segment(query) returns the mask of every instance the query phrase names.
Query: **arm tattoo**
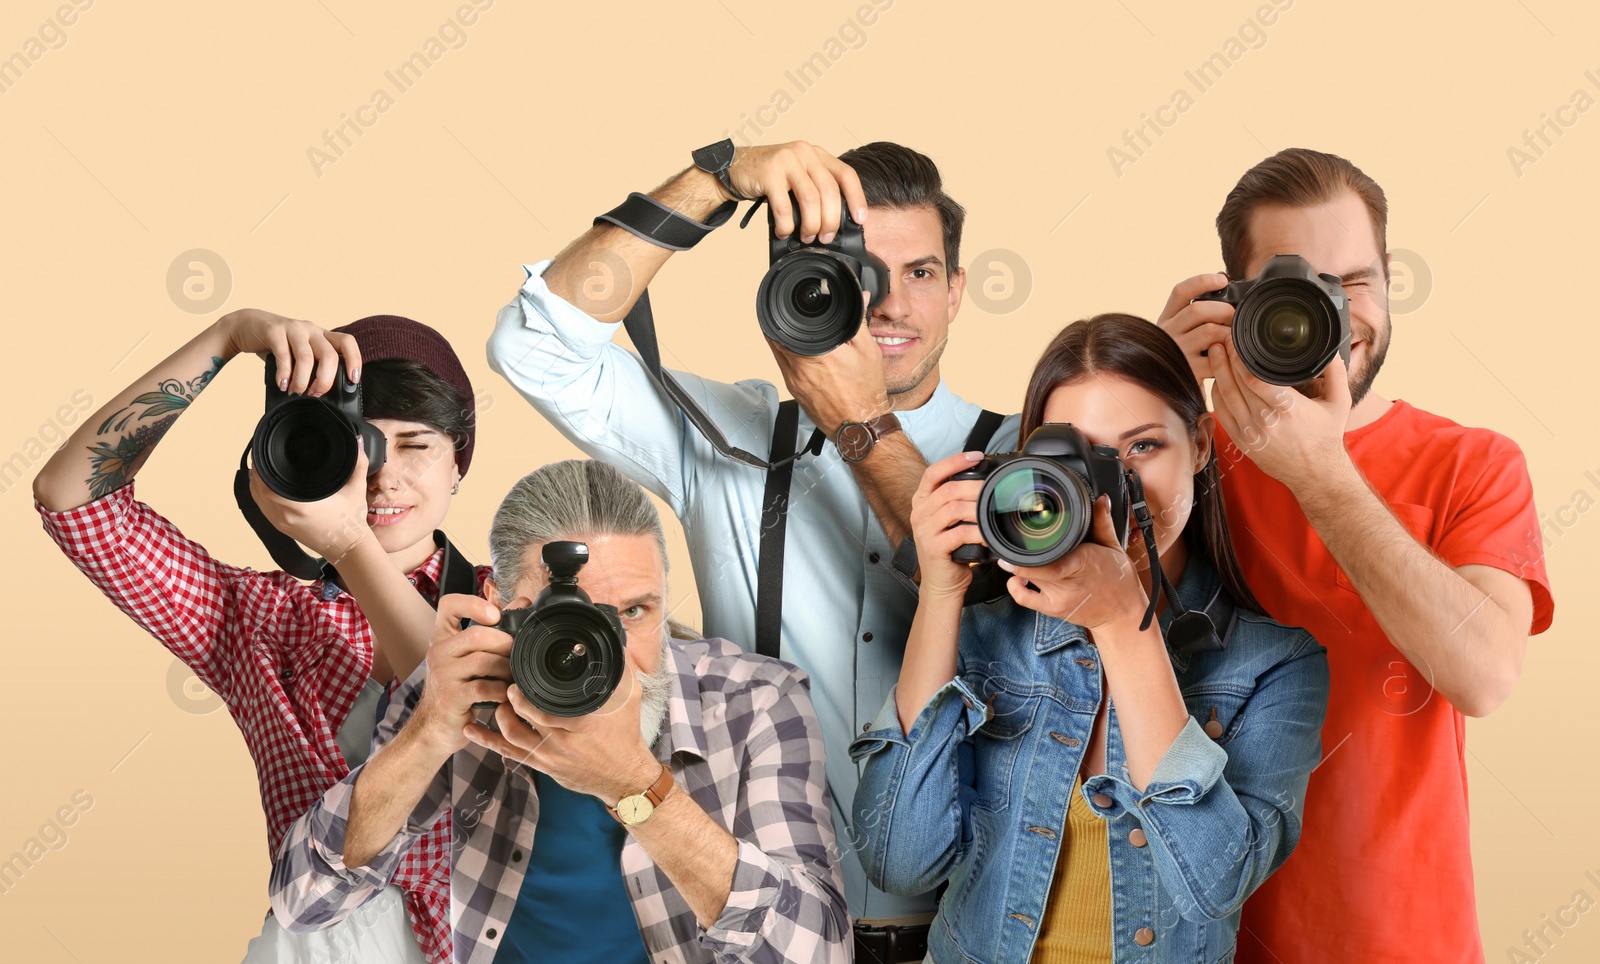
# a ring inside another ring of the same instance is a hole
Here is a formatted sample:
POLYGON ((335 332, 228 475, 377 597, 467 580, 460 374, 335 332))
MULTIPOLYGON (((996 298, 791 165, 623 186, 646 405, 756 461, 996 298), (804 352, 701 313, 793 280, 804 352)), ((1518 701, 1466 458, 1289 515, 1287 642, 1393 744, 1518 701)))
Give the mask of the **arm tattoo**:
POLYGON ((111 441, 91 443, 89 452, 92 474, 86 481, 93 498, 101 498, 130 481, 156 445, 176 420, 221 369, 224 360, 213 355, 210 368, 187 382, 177 379, 168 379, 160 383, 157 390, 137 395, 128 405, 109 416, 98 428, 96 435, 116 435, 111 441))

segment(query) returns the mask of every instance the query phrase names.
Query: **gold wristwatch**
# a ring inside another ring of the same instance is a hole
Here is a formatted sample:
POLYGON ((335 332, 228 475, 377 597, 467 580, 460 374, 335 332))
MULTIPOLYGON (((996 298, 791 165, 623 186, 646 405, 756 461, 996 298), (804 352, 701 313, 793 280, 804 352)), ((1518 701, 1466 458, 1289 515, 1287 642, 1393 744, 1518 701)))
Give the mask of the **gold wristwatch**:
POLYGON ((663 763, 660 775, 652 785, 641 793, 622 797, 614 808, 608 808, 617 821, 626 826, 636 826, 647 821, 673 788, 674 784, 669 766, 663 763))

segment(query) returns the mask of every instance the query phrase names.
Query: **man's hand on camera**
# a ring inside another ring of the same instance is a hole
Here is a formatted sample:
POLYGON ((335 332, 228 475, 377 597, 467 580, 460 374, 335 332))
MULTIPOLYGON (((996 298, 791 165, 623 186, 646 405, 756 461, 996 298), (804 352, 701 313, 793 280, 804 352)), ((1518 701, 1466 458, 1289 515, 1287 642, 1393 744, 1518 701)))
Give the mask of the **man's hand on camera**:
POLYGON ((1348 373, 1342 358, 1336 357, 1320 377, 1321 397, 1311 398, 1294 388, 1270 385, 1251 374, 1237 354, 1230 338, 1211 345, 1209 357, 1214 363, 1213 410, 1229 437, 1257 466, 1301 496, 1306 485, 1343 476, 1335 470, 1349 461, 1343 438, 1351 407, 1348 373))
POLYGON ((233 311, 219 319, 218 326, 225 332, 232 353, 252 353, 264 359, 270 354, 275 358, 280 387, 292 394, 323 395, 332 388, 339 361, 343 357, 352 382, 360 380, 361 356, 355 338, 346 333, 328 331, 308 321, 292 319, 259 309, 246 308, 233 311))
POLYGON ((358 444, 358 460, 352 475, 338 492, 322 500, 311 502, 299 502, 285 498, 270 490, 253 466, 250 477, 250 490, 255 501, 274 528, 289 536, 335 565, 373 533, 367 523, 367 472, 369 464, 364 447, 358 444))
POLYGON ((1199 295, 1226 287, 1229 281, 1225 274, 1213 273, 1200 275, 1186 279, 1173 288, 1167 303, 1158 319, 1158 325, 1174 338, 1188 360, 1198 382, 1214 377, 1212 359, 1202 353, 1218 341, 1231 341, 1231 328, 1234 312, 1233 306, 1222 302, 1209 301, 1192 303, 1199 295))
POLYGON ((467 736, 474 742, 544 773, 571 791, 595 796, 611 808, 621 797, 636 794, 653 784, 660 772, 660 764, 645 743, 640 728, 641 687, 636 676, 642 671, 628 651, 623 679, 610 699, 596 712, 572 718, 554 716, 537 709, 514 684, 507 689, 507 699, 495 713, 499 732, 473 722, 467 729, 467 736))
MULTIPOLYGON (((858 177, 851 167, 819 147, 805 142, 797 141, 778 145, 737 148, 727 173, 730 181, 739 193, 748 198, 766 197, 772 211, 777 235, 785 238, 795 231, 797 218, 789 197, 792 192, 799 205, 798 218, 799 238, 807 244, 819 239, 824 243, 831 242, 839 227, 843 202, 859 224, 865 222, 867 203, 858 177)), ((730 199, 721 184, 717 181, 717 190, 724 197, 730 199)))
MULTIPOLYGON (((511 675, 510 660, 512 636, 493 627, 500 619, 500 608, 482 597, 452 593, 439 598, 436 621, 427 652, 427 674, 422 695, 405 728, 445 757, 467 745, 466 727, 474 724, 474 704, 479 702, 504 704, 511 675), (470 619, 475 625, 460 630, 462 619, 470 619)), ((512 607, 528 605, 526 598, 513 601, 512 607)))
POLYGON ((851 340, 821 355, 809 356, 793 354, 772 339, 768 341, 788 389, 817 426, 832 440, 843 422, 864 422, 889 412, 892 408, 884 377, 881 349, 873 339, 865 318, 860 328, 851 340))

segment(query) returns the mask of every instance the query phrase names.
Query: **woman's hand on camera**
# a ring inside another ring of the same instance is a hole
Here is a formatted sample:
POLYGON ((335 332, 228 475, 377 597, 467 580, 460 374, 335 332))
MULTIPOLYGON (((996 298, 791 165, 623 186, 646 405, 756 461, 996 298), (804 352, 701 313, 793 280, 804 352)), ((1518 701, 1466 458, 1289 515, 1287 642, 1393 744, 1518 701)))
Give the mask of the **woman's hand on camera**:
POLYGON ((984 455, 980 452, 962 452, 934 463, 927 468, 913 498, 910 522, 917 550, 920 574, 920 593, 923 598, 963 596, 973 576, 970 567, 951 558, 951 554, 962 546, 983 543, 976 521, 977 499, 984 483, 980 480, 947 481, 955 474, 971 469, 984 455))
POLYGON ((1118 543, 1111 516, 1109 495, 1101 495, 1095 504, 1092 537, 1052 564, 1039 567, 1019 567, 1002 560, 1001 567, 1013 574, 1006 584, 1011 597, 1021 606, 1082 626, 1091 631, 1121 624, 1137 626, 1149 601, 1135 564, 1118 543))
POLYGON ((844 204, 858 223, 865 222, 867 205, 859 179, 853 168, 822 149, 806 142, 797 141, 783 144, 737 148, 727 174, 731 183, 739 193, 748 198, 766 197, 772 212, 777 236, 787 237, 795 233, 798 220, 798 239, 808 244, 819 239, 824 243, 831 242, 839 228, 844 204), (792 192, 799 206, 798 218, 789 197, 792 192))
MULTIPOLYGON (((439 598, 435 626, 426 656, 427 674, 422 694, 405 730, 416 728, 420 737, 445 755, 468 746, 467 730, 474 725, 474 703, 505 703, 511 675, 510 660, 512 637, 494 626, 500 619, 500 608, 482 597, 450 593, 439 598), (461 630, 461 620, 470 619, 474 625, 461 630)), ((521 599, 511 605, 527 605, 529 600, 521 599)))
POLYGON ((358 441, 356 466, 349 480, 333 495, 314 502, 299 502, 278 495, 266 485, 255 468, 250 471, 250 490, 253 498, 273 527, 325 558, 335 566, 361 543, 373 535, 367 520, 368 461, 364 447, 358 441))
POLYGON ((247 308, 231 312, 218 320, 234 353, 252 353, 264 359, 269 355, 275 359, 279 388, 293 394, 322 395, 332 389, 340 357, 344 359, 351 381, 359 381, 361 362, 360 352, 354 337, 346 333, 328 331, 308 321, 292 319, 259 309, 247 308))

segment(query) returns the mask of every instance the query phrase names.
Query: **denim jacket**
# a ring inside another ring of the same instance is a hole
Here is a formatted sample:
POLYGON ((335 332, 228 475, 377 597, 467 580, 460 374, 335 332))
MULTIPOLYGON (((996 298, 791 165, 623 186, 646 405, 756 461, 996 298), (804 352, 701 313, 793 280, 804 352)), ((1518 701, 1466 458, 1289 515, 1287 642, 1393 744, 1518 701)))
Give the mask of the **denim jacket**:
MULTIPOLYGON (((957 677, 938 691, 903 735, 894 696, 850 750, 864 770, 854 801, 854 841, 871 881, 888 892, 917 893, 948 883, 928 940, 936 962, 1028 962, 1046 908, 1071 793, 1105 691, 1096 648, 1082 627, 1023 608, 1006 598, 962 613, 957 677)), ((1213 567, 1193 553, 1177 588, 1186 608, 1207 610, 1226 644, 1225 650, 1170 655, 1190 719, 1160 761, 1142 794, 1131 783, 1115 705, 1108 712, 1105 772, 1085 780, 1082 791, 1093 811, 1108 821, 1113 961, 1185 964, 1232 961, 1243 901, 1288 857, 1300 836, 1305 789, 1317 761, 1329 682, 1326 652, 1308 633, 1233 607, 1213 567)))

